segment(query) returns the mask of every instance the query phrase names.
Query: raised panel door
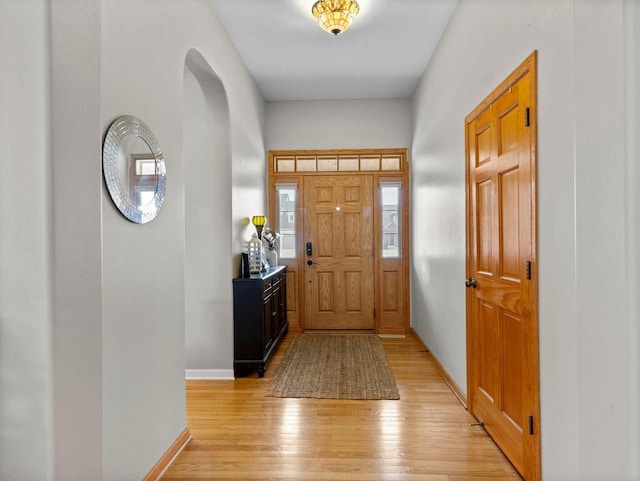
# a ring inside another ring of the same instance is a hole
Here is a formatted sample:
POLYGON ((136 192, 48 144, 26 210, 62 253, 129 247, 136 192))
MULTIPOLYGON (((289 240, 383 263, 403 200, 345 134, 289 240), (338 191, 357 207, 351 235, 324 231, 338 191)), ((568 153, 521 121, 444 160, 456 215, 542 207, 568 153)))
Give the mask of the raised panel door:
POLYGON ((535 133, 531 111, 535 106, 535 64, 533 55, 519 69, 467 118, 466 140, 467 144, 467 281, 469 407, 525 479, 540 479, 538 334, 537 315, 537 286, 535 282, 535 133))
POLYGON ((305 241, 312 244, 312 255, 308 257, 305 269, 305 284, 307 288, 306 329, 374 329, 374 282, 372 176, 359 175, 355 176, 307 176, 304 183, 305 227, 305 241))

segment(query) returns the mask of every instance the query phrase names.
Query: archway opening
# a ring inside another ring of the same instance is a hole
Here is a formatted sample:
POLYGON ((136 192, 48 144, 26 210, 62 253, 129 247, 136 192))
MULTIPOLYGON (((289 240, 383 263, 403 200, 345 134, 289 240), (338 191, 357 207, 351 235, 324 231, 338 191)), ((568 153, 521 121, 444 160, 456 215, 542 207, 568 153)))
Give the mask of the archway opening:
POLYGON ((232 180, 229 112, 226 91, 221 81, 198 51, 192 48, 186 55, 184 73, 184 135, 185 235, 185 330, 186 374, 188 378, 218 378, 233 376, 233 315, 231 282, 232 274, 232 180))

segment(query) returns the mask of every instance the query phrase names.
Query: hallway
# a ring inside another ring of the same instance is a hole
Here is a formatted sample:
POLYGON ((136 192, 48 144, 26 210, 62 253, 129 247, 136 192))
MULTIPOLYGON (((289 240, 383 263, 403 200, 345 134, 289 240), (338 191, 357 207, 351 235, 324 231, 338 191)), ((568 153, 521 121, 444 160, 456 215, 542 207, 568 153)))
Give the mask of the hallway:
POLYGON ((264 391, 291 339, 291 334, 283 342, 261 380, 255 375, 233 381, 187 381, 187 414, 192 440, 161 479, 182 481, 199 479, 216 480, 390 480, 460 481, 517 480, 521 478, 481 428, 468 426, 475 421, 465 410, 443 381, 414 338, 386 338, 382 340, 402 397, 399 401, 358 401, 272 398, 264 396, 264 391))

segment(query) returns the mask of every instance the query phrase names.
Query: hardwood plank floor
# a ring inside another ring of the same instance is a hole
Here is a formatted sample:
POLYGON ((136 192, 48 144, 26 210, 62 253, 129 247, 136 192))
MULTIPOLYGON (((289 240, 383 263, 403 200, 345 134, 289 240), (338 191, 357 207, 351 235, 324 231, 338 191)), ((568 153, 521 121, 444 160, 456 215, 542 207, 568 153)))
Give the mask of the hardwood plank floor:
POLYGON ((272 398, 263 396, 265 389, 291 339, 288 335, 268 366, 264 379, 253 376, 232 381, 187 381, 187 418, 193 439, 165 474, 163 480, 297 480, 472 481, 521 480, 521 478, 481 427, 468 426, 474 421, 443 381, 414 338, 382 339, 402 397, 399 401, 364 401, 272 398))

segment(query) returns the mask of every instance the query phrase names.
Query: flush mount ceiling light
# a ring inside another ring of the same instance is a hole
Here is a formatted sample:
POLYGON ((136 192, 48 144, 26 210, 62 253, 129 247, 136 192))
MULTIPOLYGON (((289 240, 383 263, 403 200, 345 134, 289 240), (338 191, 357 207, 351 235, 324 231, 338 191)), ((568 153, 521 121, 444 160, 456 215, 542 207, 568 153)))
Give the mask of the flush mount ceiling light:
POLYGON ((348 29, 359 10, 359 6, 357 0, 319 0, 312 6, 312 12, 319 24, 324 30, 337 36, 339 34, 348 29))

